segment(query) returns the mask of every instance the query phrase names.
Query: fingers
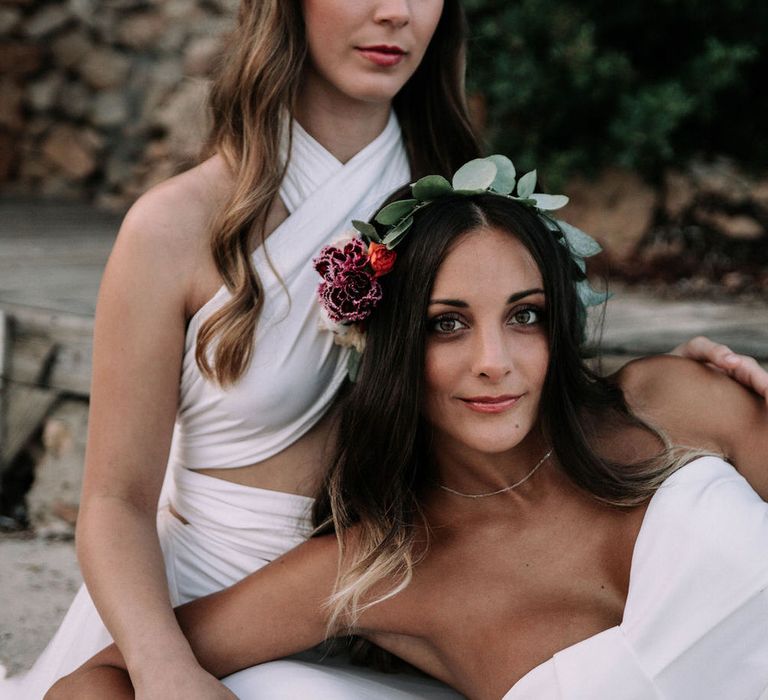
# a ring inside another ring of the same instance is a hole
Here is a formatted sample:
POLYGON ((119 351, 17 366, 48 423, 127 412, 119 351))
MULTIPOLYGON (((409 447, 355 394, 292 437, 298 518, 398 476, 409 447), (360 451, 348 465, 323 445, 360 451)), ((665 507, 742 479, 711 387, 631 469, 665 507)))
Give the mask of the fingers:
POLYGON ((717 366, 726 371, 732 366, 732 358, 736 357, 729 347, 723 344, 717 343, 703 336, 697 336, 673 349, 671 354, 680 356, 702 362, 708 362, 717 366))
POLYGON ((707 363, 724 372, 744 386, 759 394, 768 401, 768 374, 754 358, 734 353, 727 345, 715 342, 703 336, 698 336, 674 348, 672 354, 707 363))
POLYGON ((754 358, 741 355, 734 355, 734 360, 732 364, 732 368, 727 371, 731 377, 746 387, 751 389, 755 392, 763 397, 768 403, 768 374, 754 358))

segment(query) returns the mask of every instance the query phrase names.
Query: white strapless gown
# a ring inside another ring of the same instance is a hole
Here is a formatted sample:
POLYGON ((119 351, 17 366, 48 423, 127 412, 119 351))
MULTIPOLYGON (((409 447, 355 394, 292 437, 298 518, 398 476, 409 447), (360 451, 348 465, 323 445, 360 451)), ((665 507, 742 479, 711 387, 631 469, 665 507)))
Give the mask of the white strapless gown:
POLYGON ((768 507, 732 466, 719 459, 708 457, 695 460, 670 477, 653 497, 644 518, 633 553, 628 596, 622 623, 565 649, 520 679, 501 700, 768 700, 768 507))

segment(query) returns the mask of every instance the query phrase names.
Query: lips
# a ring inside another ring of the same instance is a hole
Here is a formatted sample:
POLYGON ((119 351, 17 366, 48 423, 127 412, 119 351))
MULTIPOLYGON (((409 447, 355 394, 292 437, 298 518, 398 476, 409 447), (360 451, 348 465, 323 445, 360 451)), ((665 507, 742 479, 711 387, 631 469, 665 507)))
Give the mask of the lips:
POLYGON ((395 45, 372 45, 368 46, 357 47, 358 52, 366 59, 377 65, 385 67, 393 66, 401 62, 408 52, 395 45))
POLYGON ((480 396, 461 398, 460 399, 468 408, 474 411, 482 413, 502 413, 512 408, 522 397, 522 395, 500 395, 498 396, 480 396))

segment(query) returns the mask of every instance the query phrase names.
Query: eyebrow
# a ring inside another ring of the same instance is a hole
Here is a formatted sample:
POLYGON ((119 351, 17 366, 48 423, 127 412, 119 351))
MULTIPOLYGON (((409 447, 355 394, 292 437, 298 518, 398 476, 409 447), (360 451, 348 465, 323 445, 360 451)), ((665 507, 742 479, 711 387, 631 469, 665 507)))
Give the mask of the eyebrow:
MULTIPOLYGON (((544 290, 540 288, 533 288, 514 293, 507 299, 506 304, 510 304, 521 299, 534 294, 544 294, 544 290)), ((428 305, 443 305, 461 308, 468 308, 469 304, 464 301, 456 299, 431 299, 428 305)))

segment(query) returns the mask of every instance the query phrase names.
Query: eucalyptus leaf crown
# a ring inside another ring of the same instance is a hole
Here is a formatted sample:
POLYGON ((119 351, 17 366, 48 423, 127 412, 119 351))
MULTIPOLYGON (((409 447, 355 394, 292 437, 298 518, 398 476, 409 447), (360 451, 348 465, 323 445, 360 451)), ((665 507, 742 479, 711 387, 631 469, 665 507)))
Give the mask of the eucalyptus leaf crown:
POLYGON ((427 175, 411 185, 411 198, 394 201, 378 211, 373 221, 386 228, 382 235, 372 223, 355 220, 351 223, 360 236, 323 249, 313 263, 323 279, 318 289, 318 296, 325 313, 326 327, 335 333, 338 344, 352 347, 355 352, 350 360, 350 376, 364 348, 364 333, 360 325, 373 311, 382 298, 382 290, 377 278, 389 272, 395 264, 396 256, 395 249, 412 228, 415 213, 446 196, 489 194, 504 197, 534 210, 545 225, 567 249, 582 274, 576 285, 578 296, 584 308, 601 304, 609 297, 606 293, 593 290, 586 277, 586 258, 601 252, 602 248, 593 238, 576 227, 549 214, 563 207, 570 201, 566 195, 553 195, 535 192, 537 181, 536 169, 517 178, 516 168, 507 157, 498 154, 469 161, 454 174, 451 182, 439 175, 427 175))

